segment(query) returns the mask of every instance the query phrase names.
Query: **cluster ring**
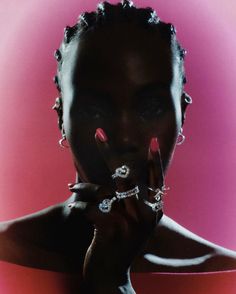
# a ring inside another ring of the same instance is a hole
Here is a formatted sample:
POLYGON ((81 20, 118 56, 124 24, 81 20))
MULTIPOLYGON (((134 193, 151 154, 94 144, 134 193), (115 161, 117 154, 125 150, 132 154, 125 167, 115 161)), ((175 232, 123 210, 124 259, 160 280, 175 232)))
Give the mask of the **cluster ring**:
POLYGON ((100 202, 98 206, 99 210, 103 213, 109 213, 111 211, 113 202, 116 202, 114 201, 118 200, 133 196, 134 195, 136 195, 137 200, 138 198, 139 189, 138 186, 136 186, 132 189, 124 192, 120 192, 116 191, 116 196, 115 196, 111 199, 105 199, 101 202, 100 202))
POLYGON ((117 177, 126 178, 127 178, 130 172, 130 169, 127 165, 123 165, 123 166, 116 168, 115 173, 111 176, 113 179, 117 177))
POLYGON ((116 191, 116 195, 117 199, 120 199, 118 200, 122 199, 136 195, 137 196, 138 196, 137 194, 139 193, 139 189, 138 186, 135 186, 134 188, 127 191, 121 192, 116 191))
POLYGON ((115 196, 111 199, 104 199, 101 203, 100 202, 98 206, 100 211, 104 213, 109 213, 111 210, 113 202, 116 201, 116 197, 115 196))

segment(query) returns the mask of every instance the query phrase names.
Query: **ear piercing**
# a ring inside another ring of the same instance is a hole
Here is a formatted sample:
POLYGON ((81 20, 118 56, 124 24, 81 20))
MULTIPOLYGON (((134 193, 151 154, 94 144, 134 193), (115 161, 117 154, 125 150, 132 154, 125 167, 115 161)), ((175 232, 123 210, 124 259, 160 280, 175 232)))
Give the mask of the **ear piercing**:
POLYGON ((54 55, 55 59, 59 62, 62 58, 62 57, 61 53, 59 49, 57 49, 54 53, 54 55))
POLYGON ((69 145, 65 145, 64 142, 65 140, 66 142, 66 134, 64 133, 64 129, 62 125, 62 132, 61 130, 62 136, 62 138, 60 139, 58 143, 59 143, 60 147, 65 148, 69 148, 69 145))
POLYGON ((185 136, 183 134, 183 128, 181 128, 179 133, 178 136, 176 143, 176 145, 180 145, 184 143, 183 142, 185 141, 185 136))
POLYGON ((184 101, 188 104, 192 104, 192 98, 188 95, 185 93, 185 97, 184 101))

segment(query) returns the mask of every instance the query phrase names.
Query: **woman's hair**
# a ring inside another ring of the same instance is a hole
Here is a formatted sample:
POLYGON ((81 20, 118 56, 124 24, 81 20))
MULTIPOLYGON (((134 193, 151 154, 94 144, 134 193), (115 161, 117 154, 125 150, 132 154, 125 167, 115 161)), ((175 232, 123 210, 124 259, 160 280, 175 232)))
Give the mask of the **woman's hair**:
MULTIPOLYGON (((63 62, 64 53, 68 45, 73 39, 77 37, 81 38, 87 34, 88 32, 95 31, 102 27, 107 27, 115 23, 120 24, 124 22, 134 23, 138 26, 154 31, 158 31, 163 39, 167 41, 170 47, 172 44, 172 39, 176 49, 175 52, 179 57, 183 86, 186 82, 186 79, 184 71, 184 59, 186 52, 181 46, 175 37, 176 33, 175 27, 170 23, 162 22, 156 13, 156 11, 149 7, 143 8, 136 8, 131 0, 124 0, 117 4, 111 4, 106 1, 99 3, 96 11, 86 12, 79 15, 77 23, 73 27, 67 26, 64 30, 64 38, 59 49, 58 49, 53 53, 57 61, 57 69, 59 73, 63 62)), ((56 98, 56 102, 52 109, 57 110, 58 118, 58 125, 60 130, 62 130, 62 122, 63 106, 62 102, 60 81, 58 75, 55 75, 54 82, 59 92, 59 97, 56 98)))

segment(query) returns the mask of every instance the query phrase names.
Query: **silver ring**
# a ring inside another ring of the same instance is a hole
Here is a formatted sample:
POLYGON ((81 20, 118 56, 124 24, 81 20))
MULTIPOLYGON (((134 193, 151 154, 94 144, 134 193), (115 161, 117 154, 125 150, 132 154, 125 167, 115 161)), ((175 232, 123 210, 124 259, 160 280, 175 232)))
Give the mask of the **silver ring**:
POLYGON ((139 190, 138 186, 136 186, 132 189, 127 191, 121 192, 116 191, 116 195, 117 199, 120 199, 118 200, 133 196, 134 195, 136 195, 137 199, 138 197, 139 190))
POLYGON ((117 177, 126 178, 127 178, 130 172, 130 168, 126 165, 122 165, 124 166, 119 167, 116 169, 114 174, 112 174, 112 177, 113 179, 117 177))
POLYGON ((154 197, 156 201, 160 201, 164 195, 165 193, 159 188, 154 189, 150 187, 148 187, 149 190, 155 192, 156 194, 152 197, 154 197))
POLYGON ((156 202, 152 203, 146 200, 144 200, 144 202, 147 206, 151 207, 151 209, 155 212, 157 212, 163 209, 164 203, 162 200, 160 200, 156 202))
POLYGON ((111 199, 105 199, 100 203, 99 203, 98 207, 101 212, 104 213, 109 213, 111 210, 113 202, 117 199, 115 196, 111 199))
POLYGON ((162 200, 162 197, 167 193, 163 192, 170 189, 169 187, 165 187, 165 185, 163 185, 160 190, 160 188, 154 188, 148 187, 148 190, 155 192, 156 194, 153 196, 156 201, 158 201, 162 200))
POLYGON ((192 98, 188 95, 189 96, 185 95, 185 99, 184 99, 187 104, 192 104, 192 98))

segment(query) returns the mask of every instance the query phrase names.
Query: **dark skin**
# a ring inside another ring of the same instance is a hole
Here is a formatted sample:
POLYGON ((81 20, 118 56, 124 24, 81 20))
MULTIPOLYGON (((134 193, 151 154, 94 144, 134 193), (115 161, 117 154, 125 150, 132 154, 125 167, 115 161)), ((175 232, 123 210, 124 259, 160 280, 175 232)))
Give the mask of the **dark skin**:
POLYGON ((75 185, 70 189, 73 193, 68 200, 29 216, 3 223, 1 227, 1 239, 0 258, 18 264, 64 272, 84 272, 88 282, 92 282, 98 271, 96 265, 101 257, 107 258, 107 268, 114 268, 118 258, 124 267, 110 276, 111 288, 121 284, 132 292, 132 288, 127 281, 130 265, 132 271, 145 272, 153 271, 176 272, 197 272, 236 269, 235 253, 207 241, 189 232, 166 216, 160 213, 156 215, 142 201, 138 203, 136 198, 123 200, 115 206, 111 215, 103 215, 98 209, 98 203, 116 190, 127 190, 137 183, 141 189, 140 198, 152 197, 147 192, 147 185, 161 186, 171 160, 179 130, 183 124, 187 105, 184 101, 185 95, 182 83, 182 74, 174 47, 169 47, 166 41, 155 35, 142 29, 124 25, 100 30, 80 41, 76 40, 72 41, 66 54, 60 75, 63 103, 63 131, 66 135, 77 171, 77 181, 79 177, 86 185, 75 185), (117 182, 111 179, 114 169, 125 163, 132 168, 131 181, 117 182), (152 168, 147 164, 150 160, 149 145, 152 137, 157 137, 160 149, 151 160, 156 163, 152 168), (103 128, 108 138, 108 147, 99 141, 95 134, 97 128, 103 128), (109 252, 118 252, 124 240, 126 245, 119 255, 105 254, 104 245, 109 252), (79 201, 74 209, 68 208, 68 203, 79 201), (94 238, 94 224, 98 231, 94 238), (88 250, 93 238, 96 240, 88 250), (119 279, 114 281, 114 275, 119 279), (130 237, 128 241, 126 231, 130 237))

